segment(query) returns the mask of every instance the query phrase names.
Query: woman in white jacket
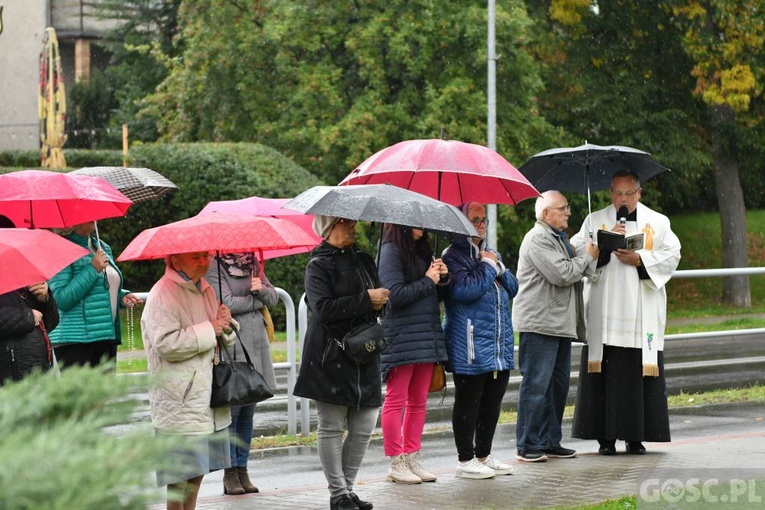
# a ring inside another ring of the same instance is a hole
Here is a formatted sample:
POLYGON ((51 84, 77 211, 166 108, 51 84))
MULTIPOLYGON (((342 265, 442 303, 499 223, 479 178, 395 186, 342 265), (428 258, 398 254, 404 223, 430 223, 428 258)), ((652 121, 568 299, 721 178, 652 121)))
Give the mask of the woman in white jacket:
POLYGON ((151 288, 141 320, 144 343, 147 352, 149 373, 153 380, 149 394, 152 422, 156 434, 188 438, 178 450, 172 453, 167 469, 159 469, 157 473, 158 485, 168 485, 168 510, 180 509, 187 510, 195 508, 198 493, 204 475, 230 466, 228 433, 227 428, 231 420, 228 408, 211 409, 212 369, 218 337, 222 338, 225 344, 231 345, 236 337, 232 328, 238 328, 228 308, 217 303, 214 291, 203 278, 209 266, 209 255, 206 251, 167 256, 165 275, 151 288))

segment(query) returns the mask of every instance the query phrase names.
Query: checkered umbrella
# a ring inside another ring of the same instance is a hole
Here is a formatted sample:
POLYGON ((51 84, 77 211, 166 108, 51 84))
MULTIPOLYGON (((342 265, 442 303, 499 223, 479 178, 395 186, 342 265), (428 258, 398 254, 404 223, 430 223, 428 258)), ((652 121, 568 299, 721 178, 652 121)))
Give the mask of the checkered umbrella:
POLYGON ((178 189, 177 185, 157 172, 147 168, 117 167, 84 167, 69 173, 74 174, 83 174, 103 178, 129 198, 135 203, 137 203, 159 198, 178 189))

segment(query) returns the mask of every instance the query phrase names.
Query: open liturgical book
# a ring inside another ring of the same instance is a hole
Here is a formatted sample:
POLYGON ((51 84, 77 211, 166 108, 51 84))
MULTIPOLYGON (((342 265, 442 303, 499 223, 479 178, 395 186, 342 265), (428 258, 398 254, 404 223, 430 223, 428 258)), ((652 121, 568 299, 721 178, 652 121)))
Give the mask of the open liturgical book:
POLYGON ((625 248, 629 250, 638 250, 644 247, 645 234, 641 232, 630 234, 626 236, 606 230, 598 230, 597 235, 597 243, 600 250, 610 252, 618 249, 625 248))

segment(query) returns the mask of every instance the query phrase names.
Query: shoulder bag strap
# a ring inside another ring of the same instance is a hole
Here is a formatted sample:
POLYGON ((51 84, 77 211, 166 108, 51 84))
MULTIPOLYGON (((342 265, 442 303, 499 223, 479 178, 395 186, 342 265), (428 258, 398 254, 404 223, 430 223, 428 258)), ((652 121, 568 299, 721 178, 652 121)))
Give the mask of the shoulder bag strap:
MULTIPOLYGON (((244 354, 247 364, 254 367, 248 352, 245 347, 241 338, 238 331, 235 329, 233 330, 237 337, 240 346, 244 354)), ((234 361, 236 360, 235 356, 232 356, 227 346, 219 339, 217 339, 218 345, 222 352, 225 352, 227 356, 229 361, 234 361)))

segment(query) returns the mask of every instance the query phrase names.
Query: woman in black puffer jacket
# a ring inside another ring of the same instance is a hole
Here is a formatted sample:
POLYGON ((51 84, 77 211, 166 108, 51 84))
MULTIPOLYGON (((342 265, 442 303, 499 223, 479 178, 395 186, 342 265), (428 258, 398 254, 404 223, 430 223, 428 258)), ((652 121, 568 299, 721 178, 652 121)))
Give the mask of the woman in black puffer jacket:
POLYGON ((383 379, 387 382, 385 399, 382 410, 382 428, 385 455, 392 460, 387 476, 387 481, 411 484, 436 481, 436 476, 424 469, 420 462, 421 438, 425 422, 428 390, 435 364, 447 360, 446 345, 440 319, 439 303, 443 287, 437 286, 442 276, 447 277, 449 272, 441 259, 434 259, 427 236, 422 230, 395 225, 388 225, 381 249, 379 274, 382 283, 391 293, 383 324, 388 347, 381 355, 383 379))
POLYGON ((36 368, 47 370, 51 367, 52 355, 50 343, 40 326, 42 323, 48 332, 57 326, 59 319, 57 306, 45 282, 0 295, 0 387, 8 380, 20 380, 36 368))
POLYGON ((306 301, 312 314, 305 337, 299 374, 293 393, 297 396, 314 400, 317 408, 318 420, 317 440, 319 456, 330 492, 330 508, 338 510, 371 509, 372 504, 359 499, 353 491, 353 485, 376 424, 379 408, 382 402, 379 358, 375 357, 365 363, 357 365, 346 356, 335 342, 335 338, 341 338, 354 327, 374 320, 387 301, 389 292, 380 286, 372 257, 358 250, 355 244, 355 221, 318 215, 314 219, 313 230, 325 240, 313 251, 305 273, 306 301))

